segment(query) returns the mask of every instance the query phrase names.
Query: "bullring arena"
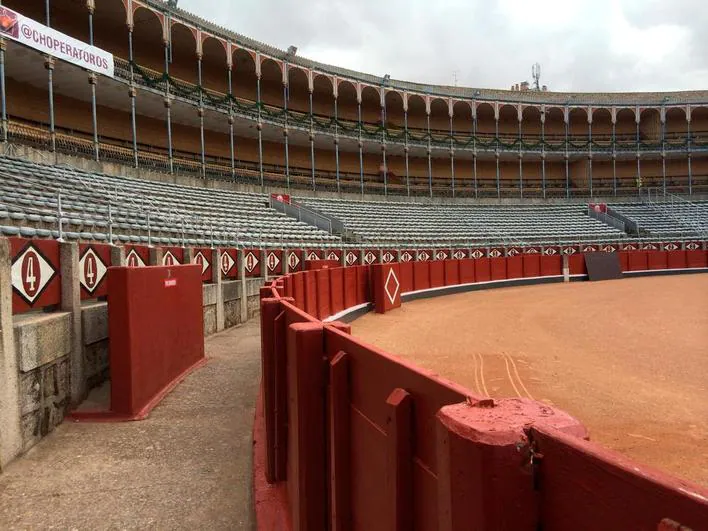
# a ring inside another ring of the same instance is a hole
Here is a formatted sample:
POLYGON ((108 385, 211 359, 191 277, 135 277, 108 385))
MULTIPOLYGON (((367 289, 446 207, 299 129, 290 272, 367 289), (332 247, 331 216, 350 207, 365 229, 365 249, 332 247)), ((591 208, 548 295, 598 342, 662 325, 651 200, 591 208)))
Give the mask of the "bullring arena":
POLYGON ((638 92, 558 92, 523 83, 509 90, 424 84, 319 63, 229 30, 162 0, 5 0, 0 7, 0 529, 251 529, 283 531, 426 530, 708 530, 708 91, 638 92))

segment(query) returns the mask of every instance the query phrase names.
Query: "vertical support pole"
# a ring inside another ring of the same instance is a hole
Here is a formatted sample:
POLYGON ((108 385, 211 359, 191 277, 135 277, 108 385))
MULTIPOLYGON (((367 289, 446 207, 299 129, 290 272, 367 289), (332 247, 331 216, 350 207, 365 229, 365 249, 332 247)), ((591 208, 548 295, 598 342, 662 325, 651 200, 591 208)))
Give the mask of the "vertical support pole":
POLYGON ((545 137, 545 107, 541 113, 541 165, 542 187, 542 193, 544 200, 547 196, 546 187, 546 155, 545 150, 546 146, 545 137))
POLYGON ((165 85, 164 105, 166 109, 166 119, 168 143, 168 161, 170 174, 174 173, 174 167, 172 141, 171 107, 172 99, 170 94, 169 71, 169 52, 170 42, 168 38, 164 42, 164 55, 165 73, 167 77, 165 85))
POLYGON ((134 167, 137 168, 139 163, 137 144, 136 102, 136 88, 134 82, 134 61, 133 38, 133 26, 131 23, 128 27, 129 45, 129 55, 130 77, 129 96, 131 103, 131 127, 134 167))
POLYGON ((312 188, 314 192, 316 190, 315 167, 314 131, 313 106, 313 91, 311 88, 309 91, 309 109, 310 129, 309 134, 310 146, 311 166, 311 170, 312 188))
POLYGON ((56 150, 56 139, 55 122, 54 105, 53 82, 53 72, 55 64, 53 57, 47 55, 45 59, 45 67, 48 73, 48 88, 49 108, 50 130, 50 150, 55 153, 56 150))
POLYGON ((518 130, 519 152, 519 172, 520 198, 523 198, 523 164, 522 129, 522 113, 519 109, 517 112, 518 116, 518 130))
POLYGON ((200 142, 201 164, 201 171, 202 177, 206 177, 205 145, 204 124, 203 92, 202 65, 202 55, 200 52, 197 56, 198 70, 199 105, 198 112, 200 123, 200 142))
POLYGON ((410 197, 410 185, 409 162, 409 146, 408 125, 408 121, 407 104, 405 109, 404 107, 404 146, 405 162, 406 184, 407 196, 410 197))
POLYGON ((499 112, 498 107, 499 106, 495 105, 494 113, 495 123, 495 151, 496 173, 496 179, 497 197, 500 198, 501 197, 500 184, 500 153, 499 146, 500 148, 499 129, 499 112))
POLYGON ((662 169, 662 186, 664 195, 666 195, 667 190, 666 181, 666 162, 665 158, 666 154, 665 149, 666 130, 665 115, 665 111, 662 107, 660 118, 660 133, 661 147, 662 169))
POLYGON ((565 162, 566 188, 566 198, 570 198, 570 182, 569 159, 569 112, 566 104, 564 115, 564 130, 565 134, 564 138, 565 154, 564 152, 565 162))
POLYGON ((340 179, 340 171, 339 148, 338 123, 338 99, 336 93, 334 96, 334 114, 335 136, 334 138, 335 150, 336 177, 337 191, 339 193, 341 192, 340 179))
POLYGON ((613 195, 616 196, 617 194, 617 184, 616 161, 616 118, 613 114, 612 119, 612 131, 611 135, 612 149, 612 155, 613 177, 613 195))
POLYGON ((6 50, 6 43, 5 39, 0 38, 0 118, 2 127, 1 140, 5 143, 8 139, 8 130, 7 109, 6 86, 5 70, 6 50))
POLYGON ((635 116, 636 128, 636 133, 635 137, 636 143, 637 174, 637 178, 639 186, 640 191, 643 184, 642 180, 641 167, 640 127, 640 117, 639 110, 637 107, 635 116))
POLYGON ((592 141, 592 113, 591 108, 588 112, 588 153, 589 175, 589 189, 590 197, 593 198, 593 164, 592 141))
POLYGON ((429 190, 429 195, 432 199, 433 196, 432 177, 431 145, 432 137, 431 138, 430 121, 430 111, 426 107, 426 113, 427 135, 428 139, 427 152, 428 170, 429 190))
MULTIPOLYGON (((96 88, 97 78, 96 73, 89 72, 88 81, 91 86, 92 100, 91 106, 92 110, 92 116, 93 138, 95 160, 99 162, 99 142, 98 137, 97 114, 96 88)), ((94 6, 92 3, 87 2, 89 26, 89 43, 92 47, 94 43, 93 18, 94 6)))
POLYGON ((360 178, 360 183, 361 193, 362 199, 364 196, 364 187, 363 164, 363 151, 362 128, 361 96, 357 96, 358 120, 358 134, 359 138, 358 142, 359 152, 360 178))
POLYGON ((258 137, 259 170, 259 175, 261 191, 264 192, 264 183, 263 160, 262 128, 262 112, 261 89, 261 76, 259 71, 257 74, 257 99, 258 119, 257 123, 258 137))
POLYGON ((691 125, 691 121, 690 106, 687 111, 687 153, 688 175, 688 179, 689 195, 692 195, 692 162, 691 158, 692 156, 692 140, 691 125))
POLYGON ((78 243, 73 242, 61 242, 60 248, 61 292, 61 310, 71 312, 71 350, 69 356, 70 373, 71 405, 77 405, 86 397, 86 385, 82 335, 82 328, 80 290, 80 272, 78 243))
POLYGON ((387 173, 386 146, 386 117, 385 100, 386 99, 382 100, 381 113, 382 135, 381 143, 382 159, 383 169, 384 191, 384 196, 387 196, 387 173))
POLYGON ((288 84, 283 81, 283 97, 284 119, 285 123, 283 131, 284 141, 285 169, 286 180, 287 186, 287 190, 290 191, 291 183, 290 185, 289 162, 289 137, 288 120, 289 116, 288 109, 288 101, 289 97, 288 92, 288 84))
POLYGON ((227 68, 228 94, 229 98, 229 119, 228 117, 229 128, 230 158, 232 179, 236 179, 235 162, 235 153, 234 130, 233 101, 234 97, 233 95, 232 72, 232 67, 230 64, 227 68))
POLYGON ((474 192, 475 198, 478 198, 478 189, 477 166, 477 149, 476 151, 477 120, 476 103, 473 103, 472 112, 472 128, 473 162, 473 178, 474 192))
POLYGON ((21 407, 20 403, 19 366, 15 348, 12 312, 12 292, 11 269, 12 255, 9 240, 5 238, 0 238, 0 427, 0 472, 14 458, 22 452, 21 407))
POLYGON ((450 153, 451 175, 452 197, 455 198, 455 174, 454 153, 455 155, 454 146, 454 142, 453 119, 453 114, 451 109, 450 116, 450 153))

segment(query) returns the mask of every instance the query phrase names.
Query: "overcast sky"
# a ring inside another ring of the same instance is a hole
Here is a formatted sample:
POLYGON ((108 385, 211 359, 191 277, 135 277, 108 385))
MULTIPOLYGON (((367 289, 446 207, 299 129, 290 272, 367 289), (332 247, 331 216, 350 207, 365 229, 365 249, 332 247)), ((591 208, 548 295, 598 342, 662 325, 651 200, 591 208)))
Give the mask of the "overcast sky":
POLYGON ((556 91, 655 91, 708 89, 708 0, 237 0, 180 0, 179 6, 230 29, 283 49, 295 44, 299 55, 319 61, 382 76, 389 73, 393 78, 428 83, 453 85, 456 71, 457 85, 490 88, 508 88, 514 83, 531 79, 531 64, 539 62, 542 68, 541 83, 556 91))

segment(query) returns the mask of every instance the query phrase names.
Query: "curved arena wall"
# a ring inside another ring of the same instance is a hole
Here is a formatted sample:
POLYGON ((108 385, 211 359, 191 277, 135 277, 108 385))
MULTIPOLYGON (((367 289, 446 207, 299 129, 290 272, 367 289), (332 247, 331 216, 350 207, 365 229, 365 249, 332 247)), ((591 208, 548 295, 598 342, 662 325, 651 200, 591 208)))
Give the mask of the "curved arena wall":
MULTIPOLYGON (((411 294, 507 282, 562 281, 557 264, 514 257, 383 264, 300 272, 279 278, 261 289, 262 387, 254 426, 256 507, 260 529, 439 529, 674 529, 675 522, 699 530, 708 520, 708 490, 638 464, 587 440, 587 431, 578 421, 559 410, 524 399, 489 400, 352 337, 348 326, 329 317, 381 304, 382 284, 394 270, 399 288, 388 293, 390 302, 412 286, 411 294)), ((623 269, 648 272, 649 262, 660 264, 645 251, 624 251, 623 269)), ((708 251, 701 250, 701 257, 693 257, 705 271, 708 251)), ((576 275, 584 275, 575 263, 576 275)), ((668 254, 659 263, 669 263, 668 254)))

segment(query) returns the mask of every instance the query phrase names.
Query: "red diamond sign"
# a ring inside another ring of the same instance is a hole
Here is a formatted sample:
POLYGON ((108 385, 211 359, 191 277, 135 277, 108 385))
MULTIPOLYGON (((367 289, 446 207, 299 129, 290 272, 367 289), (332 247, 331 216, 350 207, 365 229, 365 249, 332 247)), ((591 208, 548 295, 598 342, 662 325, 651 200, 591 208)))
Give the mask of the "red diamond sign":
POLYGON ((420 261, 426 261, 430 259, 430 256, 428 252, 426 251, 421 251, 418 253, 417 260, 420 261))
POLYGON ((400 258, 401 262, 409 262, 413 260, 413 256, 408 251, 404 251, 401 255, 400 258))
POLYGON ((447 259, 448 255, 446 251, 440 250, 436 252, 435 257, 436 260, 443 260, 447 259))
POLYGON ((384 263, 388 263, 393 262, 395 258, 393 254, 391 252, 387 251, 382 255, 382 259, 384 263))
POLYGON ((252 273, 258 265, 259 260, 254 253, 249 251, 244 258, 244 266, 248 273, 252 273))
POLYGON ((79 261, 80 281, 81 285, 91 294, 95 291, 107 273, 107 267, 93 249, 89 247, 79 261))
POLYGON ((475 249, 471 254, 472 258, 479 259, 483 257, 484 256, 484 252, 479 249, 475 249))
POLYGON ((352 252, 347 252, 345 258, 346 264, 350 266, 356 263, 357 259, 357 257, 356 253, 352 252))
POLYGON ((372 264, 376 259, 376 255, 371 251, 367 251, 364 256, 364 260, 365 264, 372 264))
POLYGON ((699 244, 695 242, 690 242, 685 245, 686 249, 694 251, 699 249, 699 244))
POLYGON ((464 259, 465 257, 465 251, 461 250, 456 250, 453 254, 453 258, 458 259, 464 259))
POLYGON ((384 287, 386 294, 391 304, 394 305, 400 288, 400 284, 394 271, 392 267, 388 273, 386 281, 384 287))
POLYGON ((179 260, 176 258, 172 252, 168 250, 163 254, 162 263, 165 266, 171 266, 179 264, 179 260))
POLYGON ((290 270, 294 270, 298 267, 300 263, 300 259, 297 253, 293 252, 290 252, 288 256, 288 266, 290 270))
POLYGON ((556 254, 557 252, 555 248, 551 247, 547 247, 543 249, 543 254, 547 256, 551 256, 556 254))
POLYGON ((267 263, 269 271, 275 271, 280 263, 280 259, 277 254, 273 252, 269 252, 267 256, 267 263))
POLYGON ((501 257, 502 253, 497 249, 493 249, 489 251, 489 256, 493 258, 497 258, 501 257))
POLYGON ((41 294, 55 275, 56 271, 44 256, 35 247, 30 245, 20 254, 14 260, 11 267, 11 277, 12 285, 15 290, 27 304, 32 305, 41 294))
POLYGON ((338 261, 339 259, 339 255, 334 251, 330 251, 327 256, 327 259, 331 261, 338 261))

